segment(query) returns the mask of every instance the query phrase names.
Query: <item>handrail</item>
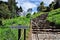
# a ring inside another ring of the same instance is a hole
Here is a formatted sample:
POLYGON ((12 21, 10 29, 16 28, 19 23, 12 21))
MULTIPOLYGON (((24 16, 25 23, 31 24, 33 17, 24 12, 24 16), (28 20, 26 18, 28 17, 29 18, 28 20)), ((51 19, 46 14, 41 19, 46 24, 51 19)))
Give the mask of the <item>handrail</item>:
POLYGON ((21 29, 24 29, 24 40, 26 40, 26 29, 30 28, 29 27, 20 25, 16 26, 11 26, 10 28, 14 29, 15 28, 19 29, 18 30, 18 40, 21 40, 21 29))

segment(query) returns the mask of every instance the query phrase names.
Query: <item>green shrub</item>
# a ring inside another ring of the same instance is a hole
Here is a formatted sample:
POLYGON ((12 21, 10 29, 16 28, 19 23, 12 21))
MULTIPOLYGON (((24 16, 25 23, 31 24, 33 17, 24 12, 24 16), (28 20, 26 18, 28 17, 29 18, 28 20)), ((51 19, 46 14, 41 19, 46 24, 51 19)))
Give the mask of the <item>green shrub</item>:
POLYGON ((56 24, 60 24, 60 7, 59 9, 53 10, 50 12, 49 13, 47 19, 48 20, 52 22, 55 22, 56 24))
POLYGON ((32 14, 35 15, 37 13, 35 12, 32 14))
POLYGON ((31 16, 31 13, 29 13, 25 16, 28 18, 32 17, 31 16))
POLYGON ((0 18, 2 18, 2 17, 6 19, 6 18, 10 18, 11 16, 11 12, 9 10, 8 5, 7 5, 3 3, 1 4, 0 5, 0 18))

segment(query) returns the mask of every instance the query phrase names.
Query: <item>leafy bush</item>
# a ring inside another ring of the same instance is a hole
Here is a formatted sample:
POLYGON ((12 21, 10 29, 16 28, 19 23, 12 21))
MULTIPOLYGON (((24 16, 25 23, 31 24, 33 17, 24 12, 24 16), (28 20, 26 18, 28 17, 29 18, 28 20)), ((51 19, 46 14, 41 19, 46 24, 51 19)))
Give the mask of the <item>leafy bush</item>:
POLYGON ((35 15, 37 13, 35 12, 32 14, 35 15))
POLYGON ((17 40, 18 36, 17 35, 18 32, 15 32, 18 30, 14 29, 7 28, 5 29, 6 28, 2 29, 1 27, 0 31, 1 31, 0 35, 1 33, 0 38, 0 40, 17 40), (12 39, 12 37, 13 37, 13 38, 12 39))
POLYGON ((31 13, 29 13, 25 16, 28 18, 32 17, 31 16, 31 13))
POLYGON ((8 8, 8 5, 2 3, 1 5, 0 3, 0 18, 3 18, 1 17, 6 18, 10 18, 11 17, 11 13, 8 8))
MULTIPOLYGON (((2 22, 4 26, 1 26, 5 28, 3 29, 4 28, 0 28, 0 32, 1 30, 0 35, 0 40, 17 40, 18 36, 17 38, 18 34, 18 29, 14 29, 6 28, 4 27, 9 27, 13 26, 11 25, 16 26, 20 24, 26 26, 28 26, 29 28, 30 24, 30 18, 24 17, 16 17, 12 19, 6 19, 4 20, 3 18, 2 22), (7 34, 7 35, 6 36, 6 34, 7 34), (2 37, 2 38, 1 39, 1 37, 2 37)), ((32 15, 32 18, 35 18, 40 15, 44 13, 39 13, 41 12, 37 13, 34 15, 32 15)), ((26 36, 28 39, 29 34, 28 34, 30 31, 30 27, 29 29, 27 29, 26 33, 27 31, 26 36)), ((22 35, 21 40, 23 40, 23 32, 21 32, 22 35)))
POLYGON ((55 22, 56 24, 60 24, 60 7, 59 9, 53 10, 50 12, 49 13, 47 19, 48 20, 52 22, 55 22))

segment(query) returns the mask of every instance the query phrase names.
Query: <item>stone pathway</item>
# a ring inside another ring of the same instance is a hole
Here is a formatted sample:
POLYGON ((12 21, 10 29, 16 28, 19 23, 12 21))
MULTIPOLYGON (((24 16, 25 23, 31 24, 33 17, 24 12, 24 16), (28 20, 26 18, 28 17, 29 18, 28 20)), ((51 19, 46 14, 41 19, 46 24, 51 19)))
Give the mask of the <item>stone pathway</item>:
POLYGON ((48 33, 37 34, 33 34, 32 32, 32 40, 60 40, 60 34, 55 33, 57 34, 53 33, 55 34, 51 33, 46 34, 48 33))
POLYGON ((50 29, 50 31, 46 32, 46 30, 42 31, 41 29, 43 29, 47 28, 47 30, 50 26, 49 27, 49 23, 46 19, 48 15, 48 13, 44 14, 42 14, 42 15, 37 17, 37 18, 32 19, 32 32, 31 36, 32 40, 60 40, 60 31, 59 33, 55 32, 49 32, 52 30, 50 29))

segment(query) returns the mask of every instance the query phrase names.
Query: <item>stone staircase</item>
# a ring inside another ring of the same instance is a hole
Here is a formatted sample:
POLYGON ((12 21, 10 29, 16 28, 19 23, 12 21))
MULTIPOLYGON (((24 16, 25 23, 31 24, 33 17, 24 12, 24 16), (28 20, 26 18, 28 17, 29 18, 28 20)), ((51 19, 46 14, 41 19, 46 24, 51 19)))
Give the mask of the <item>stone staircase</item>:
POLYGON ((41 31, 50 32, 56 32, 60 31, 60 29, 56 29, 56 26, 54 24, 56 23, 50 22, 47 20, 46 19, 48 15, 48 13, 44 13, 46 14, 42 14, 42 15, 35 18, 31 20, 32 24, 32 33, 40 33, 41 31))
POLYGON ((60 40, 60 29, 55 29, 55 26, 51 24, 55 24, 52 22, 50 22, 47 20, 46 19, 48 15, 48 13, 44 13, 46 14, 42 14, 42 15, 37 17, 37 18, 32 19, 31 21, 32 25, 31 23, 32 27, 32 33, 31 37, 32 35, 32 40, 60 40))
POLYGON ((48 28, 49 25, 47 24, 49 24, 48 21, 44 20, 47 18, 48 14, 47 12, 46 14, 42 14, 42 15, 37 17, 37 18, 32 19, 32 31, 33 33, 37 33, 43 30, 40 29, 47 28, 48 28))

